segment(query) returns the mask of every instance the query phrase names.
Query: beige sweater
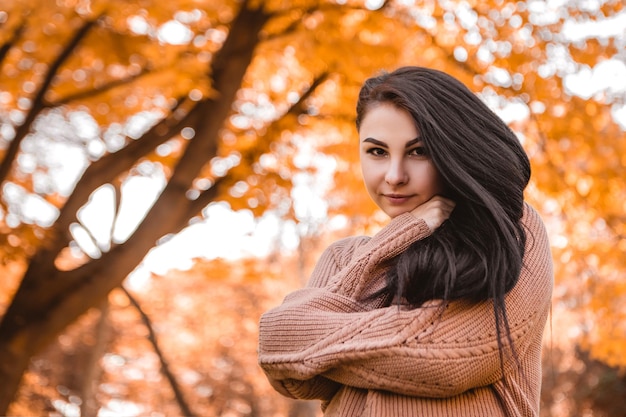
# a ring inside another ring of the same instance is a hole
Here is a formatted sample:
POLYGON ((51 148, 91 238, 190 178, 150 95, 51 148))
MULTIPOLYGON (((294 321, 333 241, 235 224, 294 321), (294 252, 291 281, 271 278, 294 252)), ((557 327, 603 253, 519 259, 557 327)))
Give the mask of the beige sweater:
POLYGON ((397 217, 372 238, 358 237, 344 239, 330 246, 321 257, 306 288, 288 295, 282 304, 264 314, 260 321, 259 362, 274 388, 287 397, 306 399, 321 399, 325 416, 358 417, 461 416, 538 416, 541 381, 541 357, 542 335, 550 307, 553 282, 551 254, 544 226, 539 216, 530 206, 526 206, 523 220, 528 232, 524 264, 519 281, 506 297, 506 306, 511 333, 521 365, 521 374, 511 356, 505 356, 503 379, 496 335, 492 302, 474 303, 455 301, 443 306, 437 300, 416 309, 406 309, 396 306, 382 307, 375 301, 362 301, 385 283, 385 273, 379 263, 397 255, 415 241, 426 237, 430 232, 424 221, 407 213, 397 217))

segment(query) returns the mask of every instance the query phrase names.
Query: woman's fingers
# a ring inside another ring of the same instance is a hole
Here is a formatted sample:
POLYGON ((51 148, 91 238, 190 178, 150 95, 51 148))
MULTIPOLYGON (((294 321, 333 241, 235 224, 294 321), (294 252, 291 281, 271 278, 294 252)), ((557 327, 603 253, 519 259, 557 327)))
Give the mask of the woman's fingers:
POLYGON ((447 198, 437 195, 414 209, 411 212, 415 217, 423 219, 431 230, 437 229, 443 222, 449 218, 455 206, 455 202, 447 198))

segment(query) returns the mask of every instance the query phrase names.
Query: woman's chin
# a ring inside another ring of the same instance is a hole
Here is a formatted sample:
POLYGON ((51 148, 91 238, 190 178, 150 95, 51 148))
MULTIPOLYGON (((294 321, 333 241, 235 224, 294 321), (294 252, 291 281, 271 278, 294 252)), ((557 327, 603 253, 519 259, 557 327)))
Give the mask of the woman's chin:
POLYGON ((393 207, 389 207, 387 208, 383 208, 383 211, 392 219, 406 213, 411 212, 412 208, 393 207))

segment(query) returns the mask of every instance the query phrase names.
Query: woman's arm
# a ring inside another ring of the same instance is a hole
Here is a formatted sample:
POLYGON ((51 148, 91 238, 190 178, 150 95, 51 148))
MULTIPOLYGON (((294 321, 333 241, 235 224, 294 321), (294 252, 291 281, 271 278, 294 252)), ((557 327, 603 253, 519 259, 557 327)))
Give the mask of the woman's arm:
MULTIPOLYGON (((264 315, 261 321, 259 361, 269 377, 278 380, 306 380, 320 375, 343 384, 362 388, 390 390, 407 395, 442 397, 454 395, 471 388, 490 384, 501 378, 500 359, 492 305, 488 302, 473 304, 459 301, 450 303, 442 312, 435 304, 412 310, 401 310, 395 306, 370 311, 349 292, 363 286, 368 281, 366 277, 337 283, 334 288, 307 288, 291 294, 282 305, 264 315)), ((517 354, 522 356, 536 334, 542 332, 551 297, 552 280, 551 257, 544 228, 537 214, 531 208, 525 220, 529 235, 523 271, 516 287, 507 295, 506 302, 511 334, 517 354)), ((381 247, 369 244, 371 252, 362 254, 357 260, 371 257, 381 247)), ((376 272, 365 261, 360 272, 376 272)), ((507 360, 504 370, 512 369, 514 362, 507 360)))
MULTIPOLYGON (((338 273, 349 261, 352 256, 354 248, 362 241, 366 242, 370 238, 364 237, 358 238, 347 238, 334 243, 325 250, 316 264, 308 283, 306 287, 320 288, 328 285, 328 281, 338 273)), ((266 375, 270 383, 276 391, 287 397, 308 400, 316 399, 325 400, 330 400, 342 385, 321 376, 314 376, 309 379, 275 379, 269 374, 266 375)))
MULTIPOLYGON (((374 270, 371 259, 382 259, 391 255, 380 251, 383 246, 394 246, 401 245, 396 249, 392 249, 390 253, 398 252, 410 244, 406 239, 396 239, 406 229, 412 231, 412 239, 416 240, 426 236, 430 233, 427 226, 421 221, 408 214, 399 219, 392 222, 371 239, 363 236, 344 239, 334 243, 323 252, 314 269, 307 285, 307 289, 288 295, 283 303, 283 307, 291 303, 292 299, 308 289, 327 287, 331 291, 338 291, 343 284, 349 279, 361 278, 358 271, 368 268, 374 270)), ((313 375, 308 378, 276 378, 268 372, 267 377, 274 388, 283 395, 294 398, 305 399, 322 399, 329 400, 334 395, 341 385, 324 377, 313 375)), ((270 341, 275 338, 271 330, 260 335, 260 351, 268 344, 264 342, 263 336, 267 336, 270 341)), ((357 308, 361 310, 366 309, 364 305, 357 308)), ((357 287, 356 283, 350 287, 357 287)))

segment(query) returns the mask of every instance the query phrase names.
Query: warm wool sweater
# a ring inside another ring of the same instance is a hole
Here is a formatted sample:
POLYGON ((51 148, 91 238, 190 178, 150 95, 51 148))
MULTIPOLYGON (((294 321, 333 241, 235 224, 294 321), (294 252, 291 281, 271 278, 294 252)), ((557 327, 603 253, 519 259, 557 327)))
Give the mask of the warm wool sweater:
POLYGON ((544 226, 539 216, 530 206, 525 206, 523 221, 527 231, 527 241, 522 271, 518 282, 505 298, 508 321, 521 369, 510 355, 505 355, 503 379, 496 333, 493 305, 490 301, 476 303, 453 301, 443 305, 437 300, 415 309, 401 308, 395 305, 385 307, 367 297, 384 285, 385 272, 380 263, 397 256, 412 243, 429 235, 430 231, 425 222, 408 213, 398 216, 372 238, 355 237, 342 240, 330 246, 319 259, 307 287, 287 296, 282 304, 264 314, 260 321, 259 362, 275 389, 288 397, 307 399, 321 399, 325 417, 368 417, 459 416, 465 417, 518 416, 538 416, 541 381, 541 357, 542 335, 550 307, 553 279, 551 255, 544 226))

